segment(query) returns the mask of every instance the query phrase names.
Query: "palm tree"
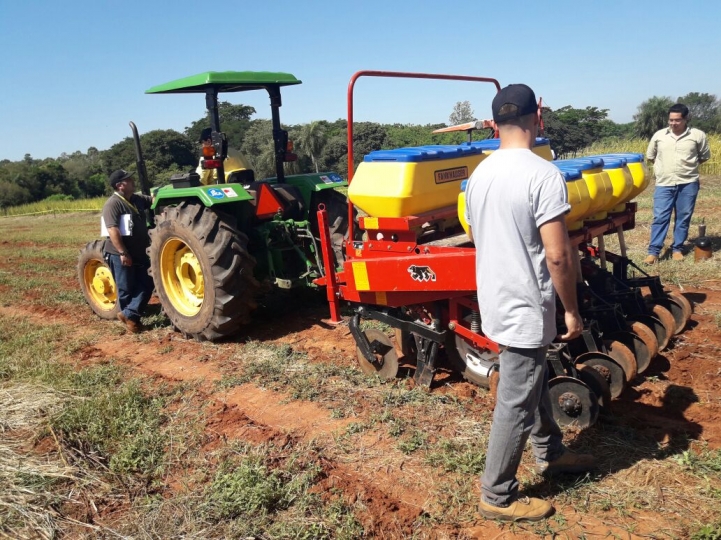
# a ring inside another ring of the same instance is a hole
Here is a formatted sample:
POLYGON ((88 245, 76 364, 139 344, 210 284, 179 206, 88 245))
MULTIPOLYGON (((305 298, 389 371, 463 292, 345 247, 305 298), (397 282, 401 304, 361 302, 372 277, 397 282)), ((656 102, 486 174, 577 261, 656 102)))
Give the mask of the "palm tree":
POLYGON ((638 111, 633 118, 635 123, 634 130, 638 136, 648 139, 657 131, 666 126, 668 122, 669 108, 675 103, 670 97, 662 96, 653 96, 638 106, 638 111))
POLYGON ((313 121, 302 126, 299 133, 297 143, 299 150, 310 158, 315 168, 315 172, 318 173, 319 169, 317 158, 320 154, 325 144, 325 127, 318 121, 313 121))

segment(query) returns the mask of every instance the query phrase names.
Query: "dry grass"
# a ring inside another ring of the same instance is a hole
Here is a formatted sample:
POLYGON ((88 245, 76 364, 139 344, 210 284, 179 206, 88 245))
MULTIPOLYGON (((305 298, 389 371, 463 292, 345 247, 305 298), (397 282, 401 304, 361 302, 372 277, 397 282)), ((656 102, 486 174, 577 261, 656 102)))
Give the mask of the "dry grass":
MULTIPOLYGON (((581 152, 582 155, 591 155, 622 152, 645 153, 648 145, 648 140, 644 139, 634 138, 632 139, 613 139, 595 143, 581 152)), ((700 167, 700 174, 705 176, 710 175, 721 175, 721 135, 717 134, 710 134, 708 137, 709 144, 711 151, 711 159, 700 167)))
POLYGON ((31 450, 31 443, 47 433, 48 427, 46 421, 47 411, 60 407, 67 397, 48 388, 25 384, 5 384, 0 387, 0 408, 3 412, 0 443, 0 535, 18 539, 55 538, 63 532, 76 531, 99 531, 103 528, 71 518, 69 509, 85 506, 84 497, 93 492, 97 493, 104 489, 104 483, 86 470, 69 464, 56 440, 54 451, 42 454, 31 450))

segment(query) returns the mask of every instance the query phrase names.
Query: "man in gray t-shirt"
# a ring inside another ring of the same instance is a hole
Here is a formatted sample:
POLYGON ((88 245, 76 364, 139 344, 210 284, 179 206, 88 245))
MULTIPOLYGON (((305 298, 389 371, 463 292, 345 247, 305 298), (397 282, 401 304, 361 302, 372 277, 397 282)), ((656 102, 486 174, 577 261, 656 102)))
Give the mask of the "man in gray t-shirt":
POLYGON ((556 292, 565 308, 564 318, 567 331, 560 339, 572 339, 579 336, 583 328, 577 305, 575 263, 563 216, 570 209, 565 182, 557 168, 532 152, 538 125, 537 103, 533 92, 527 85, 517 84, 503 88, 493 100, 493 117, 498 127, 501 141, 500 148, 480 163, 471 176, 466 191, 466 216, 476 248, 476 266, 478 297, 483 333, 502 346, 496 402, 481 486, 480 514, 488 518, 515 521, 544 519, 554 511, 551 504, 540 499, 519 497, 516 474, 526 440, 530 437, 537 463, 536 471, 550 475, 562 472, 581 472, 594 466, 593 456, 574 454, 563 447, 561 431, 553 418, 548 389, 547 347, 556 336, 556 292))

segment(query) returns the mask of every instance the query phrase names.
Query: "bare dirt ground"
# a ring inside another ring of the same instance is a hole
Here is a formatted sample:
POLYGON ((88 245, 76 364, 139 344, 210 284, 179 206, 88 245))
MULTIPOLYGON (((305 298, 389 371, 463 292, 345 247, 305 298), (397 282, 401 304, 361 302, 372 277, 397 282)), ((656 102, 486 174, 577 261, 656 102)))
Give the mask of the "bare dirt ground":
MULTIPOLYGON (((370 429, 354 440, 355 448, 341 459, 337 453, 324 453, 323 448, 337 443, 338 434, 346 432, 351 423, 368 419, 377 409, 377 403, 354 396, 354 416, 332 414, 338 405, 292 398, 289 394, 249 383, 226 387, 217 383, 233 373, 234 352, 252 342, 290 346, 295 351, 305 353, 309 362, 355 367, 355 345, 346 324, 330 325, 326 306, 318 299, 295 295, 269 299, 256 314, 253 322, 238 339, 219 344, 199 343, 185 339, 168 327, 154 328, 136 337, 119 330, 119 323, 98 320, 87 307, 70 304, 49 307, 32 302, 35 293, 30 288, 21 300, 0 302, 0 316, 29 318, 40 325, 59 324, 68 327, 76 340, 89 335, 88 342, 73 354, 79 367, 115 361, 125 365, 154 385, 195 383, 196 400, 209 408, 204 430, 205 449, 209 451, 232 440, 283 445, 288 442, 313 444, 324 473, 318 488, 321 493, 342 493, 343 499, 363 509, 358 517, 369 537, 398 538, 413 536, 487 538, 523 538, 544 535, 535 529, 504 526, 478 517, 469 522, 452 521, 418 529, 418 520, 437 504, 432 495, 443 473, 420 460, 400 452, 384 432, 370 429), (94 339, 99 332, 106 337, 94 339)), ((673 339, 670 346, 656 357, 648 371, 611 405, 613 413, 588 431, 603 432, 605 425, 622 426, 677 450, 690 440, 705 442, 709 449, 721 449, 721 338, 717 313, 721 312, 721 284, 707 288, 687 288, 680 291, 695 303, 695 313, 684 332, 673 339)), ((638 457, 631 457, 626 455, 600 456, 609 476, 625 477, 629 483, 659 484, 656 508, 631 509, 623 516, 564 505, 563 487, 541 487, 528 481, 525 486, 552 497, 565 524, 563 536, 570 538, 622 538, 655 537, 658 530, 676 530, 674 514, 665 510, 663 478, 636 478, 638 457)), ((449 371, 441 371, 430 392, 461 399, 474 414, 487 420, 494 403, 489 393, 465 382, 449 371)), ((167 477, 162 496, 171 497, 188 489, 189 471, 177 470, 167 477)), ((110 527, 123 517, 123 504, 103 510, 94 519, 110 527)), ((65 270, 55 283, 59 290, 77 291, 77 284, 65 270)), ((30 270, 18 270, 17 260, 0 262, 0 271, 30 274, 30 270)), ((588 432, 568 432, 569 443, 582 446, 588 432)), ((428 419, 429 430, 437 429, 438 419, 428 419)), ((8 286, 0 285, 0 298, 11 292, 8 286)), ((410 378, 393 384, 412 386, 410 378)), ((32 250, 32 242, 21 247, 32 250)))

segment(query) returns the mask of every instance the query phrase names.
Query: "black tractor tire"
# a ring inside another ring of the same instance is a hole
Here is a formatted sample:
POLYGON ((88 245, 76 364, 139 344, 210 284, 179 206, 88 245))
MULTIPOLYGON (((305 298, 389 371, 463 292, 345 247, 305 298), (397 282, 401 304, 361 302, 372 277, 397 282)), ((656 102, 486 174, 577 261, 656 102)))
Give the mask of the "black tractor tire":
MULTIPOLYGON (((337 266, 341 266, 345 260, 344 244, 348 237, 348 201, 346 196, 342 193, 333 189, 327 189, 313 194, 313 202, 311 206, 311 214, 309 217, 311 224, 311 230, 314 236, 319 237, 319 229, 317 216, 318 204, 324 204, 327 212, 331 241, 337 266)), ((355 236, 363 232, 356 226, 354 226, 355 236)), ((354 207, 354 219, 357 219, 357 211, 354 207)))
POLYGON ((104 259, 103 252, 104 240, 95 240, 87 244, 80 252, 77 267, 77 273, 82 293, 93 312, 103 319, 110 320, 115 320, 120 309, 117 300, 117 291, 115 282, 109 267, 104 259))
POLYGON ((175 207, 169 207, 156 217, 156 227, 150 230, 151 244, 148 251, 155 287, 163 309, 176 329, 185 335, 200 340, 214 341, 236 333, 242 324, 249 322, 251 312, 256 306, 254 296, 260 285, 253 275, 256 260, 247 252, 248 237, 235 227, 235 219, 231 216, 196 203, 184 202, 175 207))

